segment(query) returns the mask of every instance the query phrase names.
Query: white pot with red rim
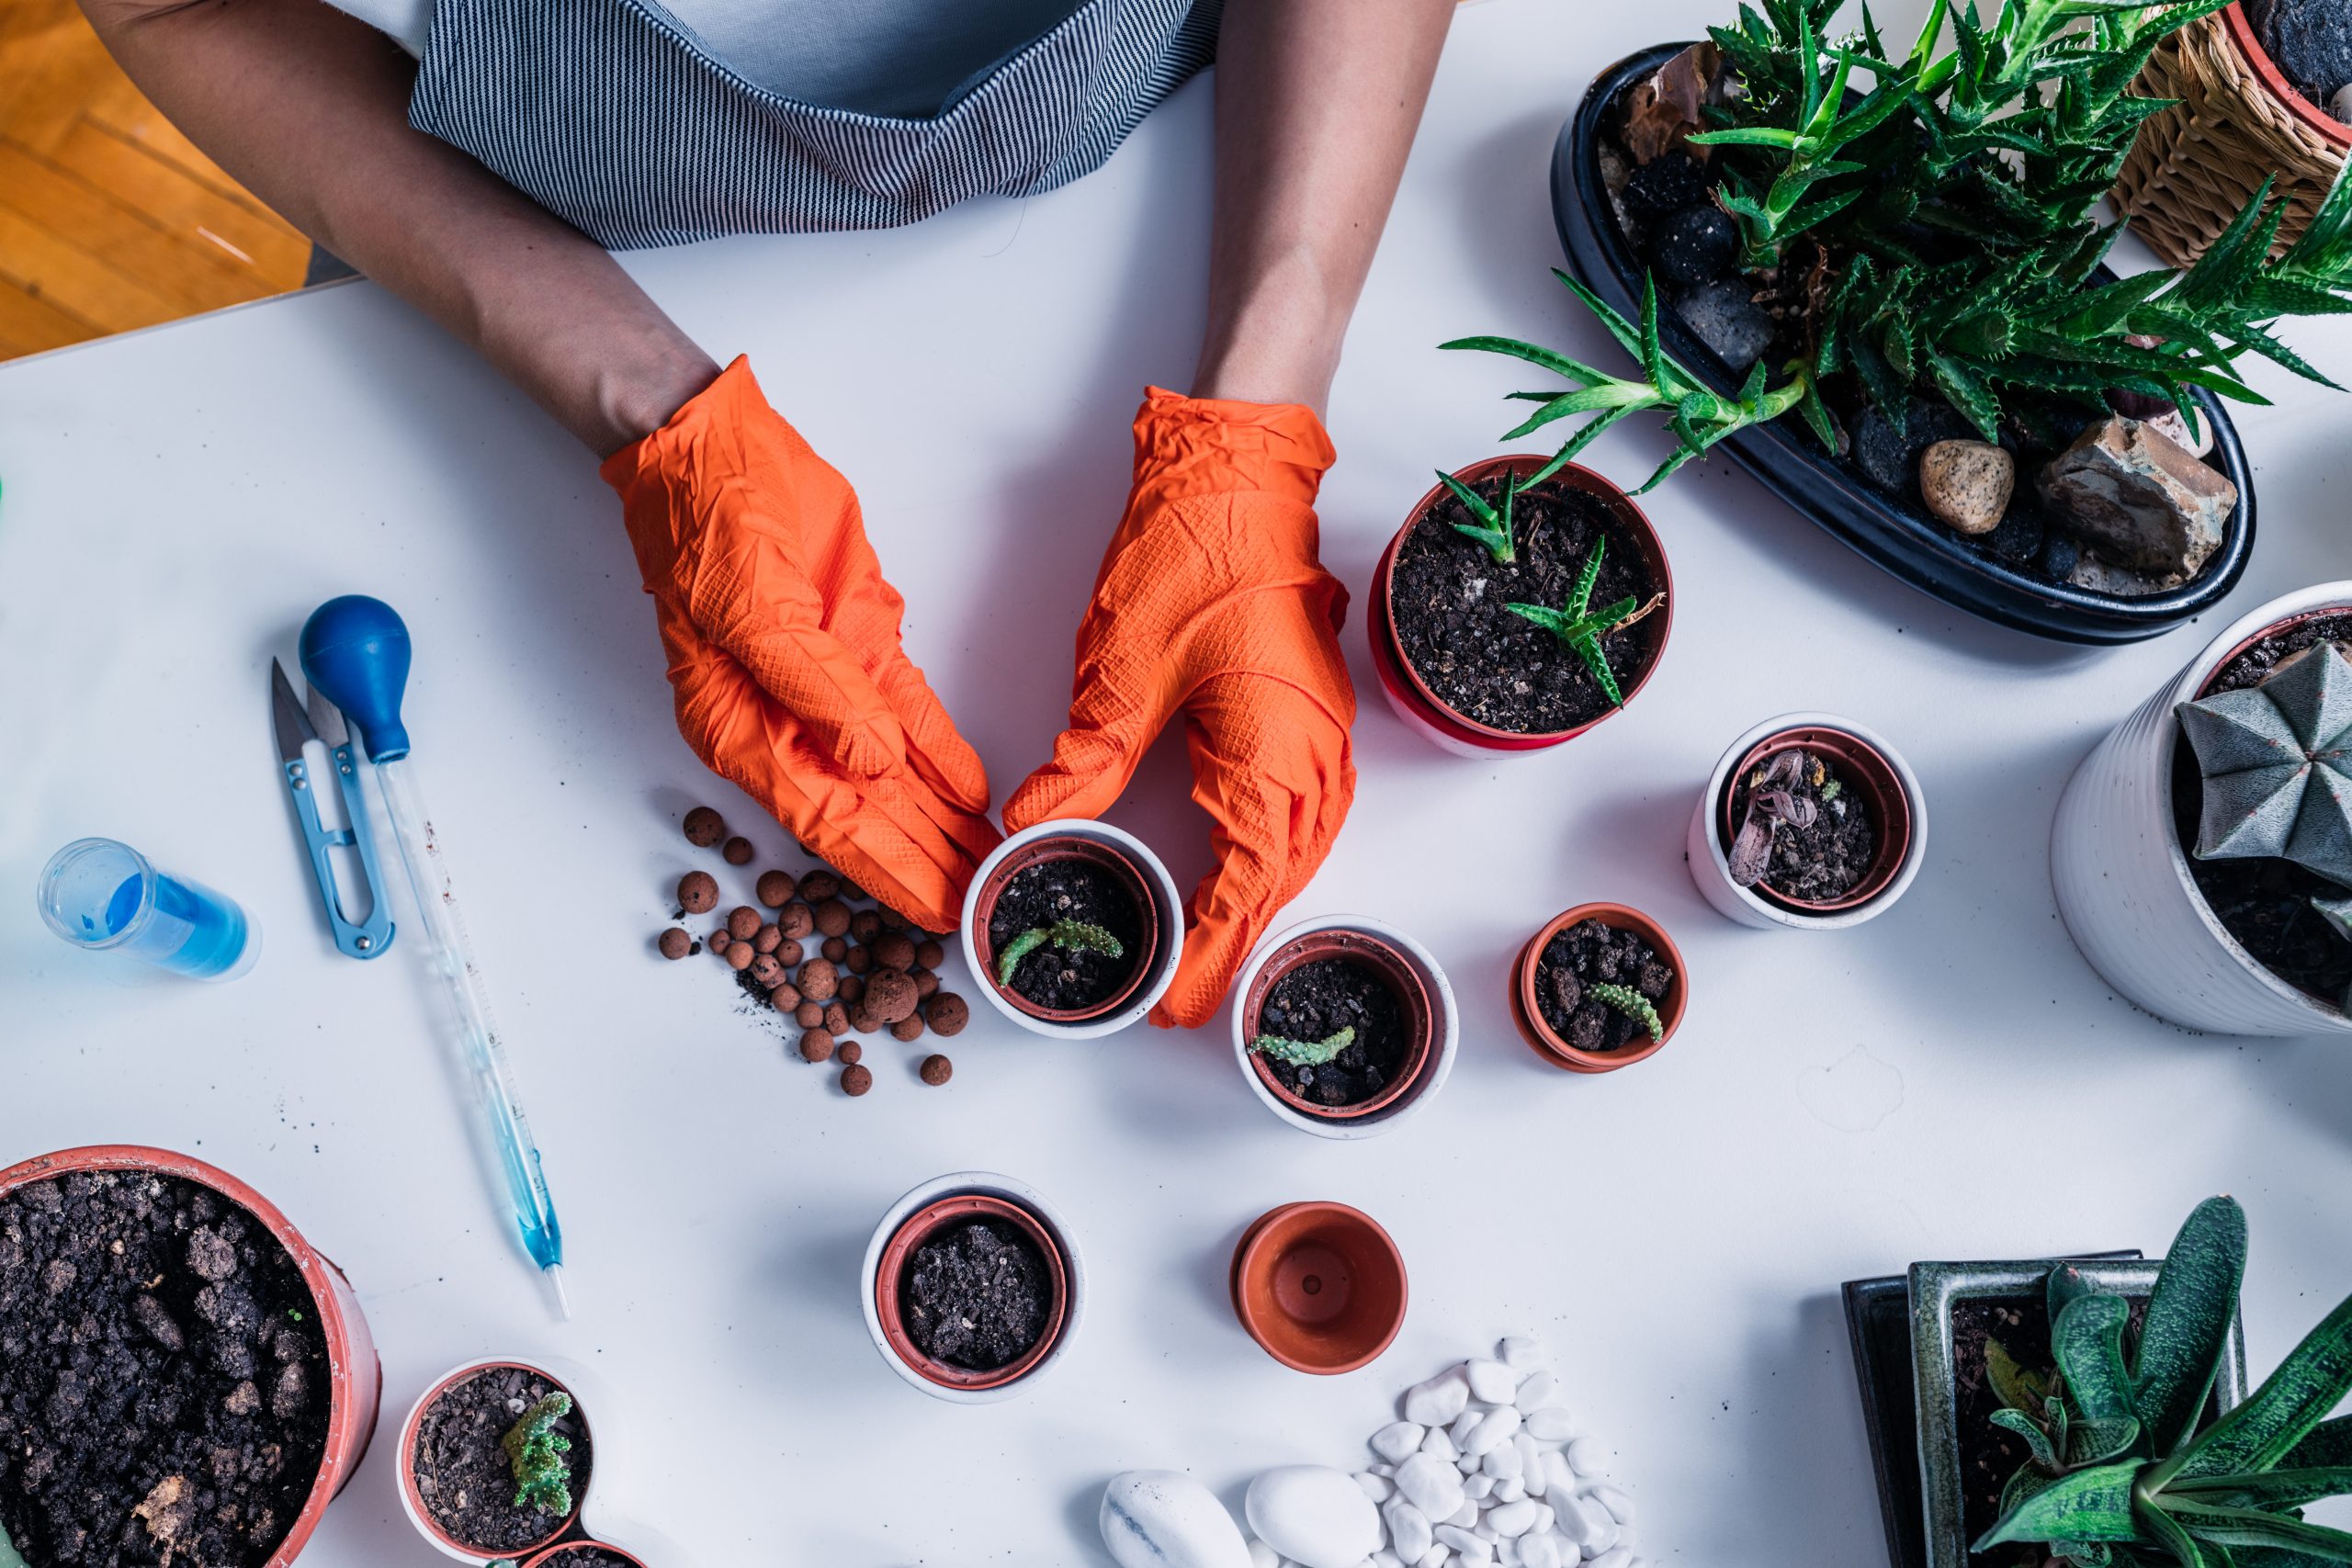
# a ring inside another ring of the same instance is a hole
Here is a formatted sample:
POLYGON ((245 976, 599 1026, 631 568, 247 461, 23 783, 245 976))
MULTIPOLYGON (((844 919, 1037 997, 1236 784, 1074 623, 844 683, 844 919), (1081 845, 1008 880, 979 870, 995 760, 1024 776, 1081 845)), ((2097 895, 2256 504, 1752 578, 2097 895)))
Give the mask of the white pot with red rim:
POLYGON ((536 1563, 540 1556, 558 1547, 600 1544, 586 1532, 583 1520, 589 1492, 609 1463, 607 1440, 590 1420, 591 1397, 582 1390, 582 1374, 573 1370, 554 1371, 546 1362, 506 1357, 489 1357, 458 1366, 435 1381, 416 1401, 401 1427, 397 1461, 398 1492, 403 1510, 420 1535, 446 1556, 471 1564, 536 1563), (509 1369, 527 1372, 573 1398, 572 1419, 590 1436, 590 1472, 573 1489, 572 1510, 530 1545, 490 1553, 458 1540, 442 1528, 425 1505, 414 1472, 417 1441, 425 1415, 447 1393, 483 1372, 509 1369))
POLYGON ((1096 1038, 1123 1030, 1144 1018, 1172 984, 1183 943, 1184 908, 1181 893, 1162 861, 1138 838, 1106 823, 1082 818, 1043 821, 1008 838, 979 865, 968 887, 962 912, 960 939, 967 963, 979 990, 1001 1013, 1031 1032, 1064 1040, 1096 1038), (1148 949, 1126 987, 1103 1005, 1078 1013, 1055 1013, 1037 1007, 996 983, 994 949, 988 930, 997 897, 1020 869, 1062 853, 1090 859, 1113 869, 1136 895, 1148 949))

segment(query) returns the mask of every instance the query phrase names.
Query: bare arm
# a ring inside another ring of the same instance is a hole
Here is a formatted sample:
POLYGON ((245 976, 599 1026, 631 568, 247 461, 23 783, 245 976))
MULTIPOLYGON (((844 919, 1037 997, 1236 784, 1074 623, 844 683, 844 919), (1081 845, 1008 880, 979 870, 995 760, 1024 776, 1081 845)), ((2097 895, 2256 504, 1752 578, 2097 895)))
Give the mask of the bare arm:
POLYGON ((1226 0, 1216 77, 1216 175, 1208 327, 1193 389, 1197 396, 1306 404, 1320 413, 1419 118, 1453 6, 1453 0, 1226 0))
POLYGON ((462 152, 410 128, 405 116, 415 66, 381 33, 317 0, 84 0, 85 7, 116 58, 159 107, 227 171, 313 239, 422 310, 474 348, 601 457, 652 431, 717 375, 717 368, 601 247, 523 197, 462 152))

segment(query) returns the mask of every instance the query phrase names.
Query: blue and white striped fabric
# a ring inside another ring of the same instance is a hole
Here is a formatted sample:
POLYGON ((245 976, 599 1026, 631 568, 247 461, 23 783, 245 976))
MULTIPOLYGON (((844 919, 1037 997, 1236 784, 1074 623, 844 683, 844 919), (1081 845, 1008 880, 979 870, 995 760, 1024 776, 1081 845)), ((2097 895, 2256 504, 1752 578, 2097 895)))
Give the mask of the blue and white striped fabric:
POLYGON ((649 0, 437 0, 409 113, 414 126, 465 151, 538 203, 614 250, 679 243, 731 234, 883 228, 910 223, 977 195, 1023 196, 1053 188, 1099 167, 1150 109, 1213 59, 1222 0, 1093 0, 928 119, 898 119, 796 102, 746 82, 649 0))

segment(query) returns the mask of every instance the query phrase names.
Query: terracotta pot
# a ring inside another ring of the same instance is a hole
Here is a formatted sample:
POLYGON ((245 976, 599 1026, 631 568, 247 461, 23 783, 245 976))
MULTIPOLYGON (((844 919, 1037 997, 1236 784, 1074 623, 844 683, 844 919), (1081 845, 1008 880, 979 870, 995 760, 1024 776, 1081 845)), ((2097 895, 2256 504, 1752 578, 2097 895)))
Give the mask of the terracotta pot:
POLYGON ((642 1559, 632 1553, 605 1542, 588 1540, 563 1543, 528 1561, 524 1568, 568 1568, 580 1555, 591 1551, 600 1551, 621 1560, 636 1568, 646 1568, 642 1559))
POLYGON ((1510 1000, 1513 1020, 1521 1036, 1539 1057, 1558 1067, 1583 1074, 1607 1073, 1641 1062, 1657 1054, 1673 1035, 1685 1013, 1690 987, 1685 960, 1676 943, 1658 923, 1636 909, 1612 903, 1587 903, 1563 912, 1539 930, 1522 948, 1510 972, 1510 1000), (1635 932, 1673 969, 1675 977, 1665 997, 1655 1004, 1664 1029, 1659 1036, 1646 1043, 1614 1052, 1588 1053, 1571 1045, 1549 1024, 1539 1004, 1537 987, 1542 954, 1555 934, 1592 918, 1612 928, 1635 932))
POLYGON ((1910 798, 1890 761, 1875 747, 1849 731, 1834 727, 1809 725, 1790 728, 1753 743, 1735 764, 1720 792, 1717 825, 1726 854, 1738 829, 1733 806, 1740 781, 1780 753, 1799 748, 1823 755, 1837 767, 1839 778, 1864 798, 1876 826, 1878 846, 1864 877, 1839 897, 1829 900, 1804 900, 1781 892, 1761 881, 1752 888, 1758 897, 1792 912, 1819 915, 1833 914, 1869 904, 1886 891, 1903 868, 1908 856, 1913 815, 1910 798))
POLYGON ((38 1156, 0 1171, 0 1198, 31 1183, 79 1172, 141 1170, 204 1186, 236 1204, 262 1224, 295 1262, 317 1305, 329 1360, 330 1407, 326 1442, 318 1474, 295 1521, 264 1568, 285 1568, 300 1556, 328 1506, 356 1472, 372 1438, 379 1415, 382 1382, 380 1362, 368 1324, 350 1284, 339 1268, 311 1247, 279 1210, 247 1184, 206 1162, 160 1149, 135 1145, 94 1145, 38 1156))
POLYGON ((963 1193, 938 1199, 920 1208, 898 1226, 882 1253, 874 1285, 876 1314, 892 1353, 922 1377, 944 1388, 980 1393, 1008 1387, 1027 1376, 1047 1359, 1064 1332, 1069 1310, 1069 1285, 1062 1245, 1052 1230, 1024 1206, 991 1193, 963 1193), (1016 1361, 989 1371, 972 1371, 935 1359, 922 1351, 905 1326, 899 1301, 900 1281, 915 1252, 945 1229, 978 1219, 995 1219, 1012 1225, 1025 1235, 1046 1261, 1053 1294, 1046 1330, 1035 1346, 1016 1361))
POLYGON ((491 1359, 458 1367, 437 1381, 415 1402, 401 1427, 397 1462, 400 1498, 413 1526, 438 1550, 461 1561, 479 1563, 488 1559, 522 1561, 577 1533, 589 1490, 603 1458, 597 1450, 584 1402, 568 1382, 538 1365, 512 1359, 491 1359), (452 1390, 484 1372, 511 1369, 527 1372, 574 1398, 573 1417, 591 1438, 589 1475, 574 1488, 573 1509, 539 1539, 513 1550, 481 1548, 454 1537, 441 1527, 424 1502, 416 1480, 414 1461, 419 1431, 427 1412, 452 1390))
POLYGON ((1258 970, 1245 994, 1239 1012, 1244 1041, 1256 1040, 1263 1032, 1259 1020, 1272 987, 1289 974, 1309 963, 1336 958, 1351 960, 1375 970, 1400 1003, 1411 1034, 1399 1070, 1382 1091, 1368 1100, 1347 1105, 1329 1106, 1311 1101, 1285 1088, 1261 1054, 1249 1053, 1250 1064, 1267 1092, 1302 1116, 1331 1121, 1348 1121, 1371 1116, 1391 1106, 1411 1089, 1427 1064, 1434 1037, 1433 1013, 1427 988, 1413 964, 1394 945, 1373 933, 1353 930, 1327 928, 1308 932, 1277 949, 1258 970))
POLYGON ((962 937, 967 961, 993 1003, 1007 1015, 1031 1031, 1064 1038, 1097 1036, 1125 1027, 1146 1013, 1172 981, 1181 942, 1182 902, 1170 874, 1142 841, 1109 825, 1089 820, 1064 820, 1040 824, 1004 841, 978 869, 965 899, 962 937), (1120 989, 1096 1005, 1080 1010, 1046 1010, 996 981, 997 953, 988 929, 998 901, 1014 875, 1035 864, 1064 858, 1084 860, 1110 870, 1134 898, 1142 934, 1131 974, 1120 989))
POLYGON ((1383 1227, 1362 1212, 1336 1201, 1283 1204, 1253 1223, 1237 1246, 1229 1276, 1233 1306, 1245 1330, 1271 1357, 1292 1369, 1322 1376, 1361 1370, 1384 1353, 1404 1325, 1409 1292, 1403 1255, 1383 1227))
POLYGON ((2340 151, 2352 152, 2352 126, 2338 120, 2307 97, 2283 73, 2260 40, 2242 4, 2231 4, 2220 15, 2228 36, 2262 83, 2293 118, 2315 134, 2328 145, 2340 151))
MULTIPOLYGON (((1476 757, 1521 753, 1555 747, 1582 734, 1629 705, 1661 663, 1676 605, 1670 572, 1661 540, 1645 513, 1625 491, 1589 469, 1570 463, 1547 481, 1596 497, 1616 516, 1651 578, 1667 592, 1666 601, 1632 630, 1643 652, 1640 672, 1622 687, 1623 702, 1582 725, 1559 732, 1527 734, 1491 727, 1469 718, 1444 704, 1413 668, 1396 639, 1394 616, 1394 567, 1402 542, 1450 492, 1442 483, 1425 494, 1385 549, 1377 566, 1368 625, 1374 660, 1387 704, 1408 726, 1446 750, 1476 757)), ((1519 479, 1539 471, 1551 459, 1542 455, 1515 455, 1485 460, 1456 471, 1454 478, 1472 486, 1507 472, 1519 479)))

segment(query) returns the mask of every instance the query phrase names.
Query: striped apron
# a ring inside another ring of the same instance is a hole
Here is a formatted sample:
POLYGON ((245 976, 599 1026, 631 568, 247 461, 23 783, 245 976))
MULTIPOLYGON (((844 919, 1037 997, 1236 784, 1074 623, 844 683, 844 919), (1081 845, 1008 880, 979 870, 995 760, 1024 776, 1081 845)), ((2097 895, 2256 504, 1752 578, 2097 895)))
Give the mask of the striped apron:
POLYGON ((885 228, 913 222, 976 195, 1024 196, 1054 188, 1100 166, 1145 115, 1213 58, 1222 0, 1092 0, 928 119, 888 118, 794 101, 748 83, 650 0, 437 0, 409 113, 414 127, 460 148, 544 207, 613 250, 675 244, 730 234, 885 228))

